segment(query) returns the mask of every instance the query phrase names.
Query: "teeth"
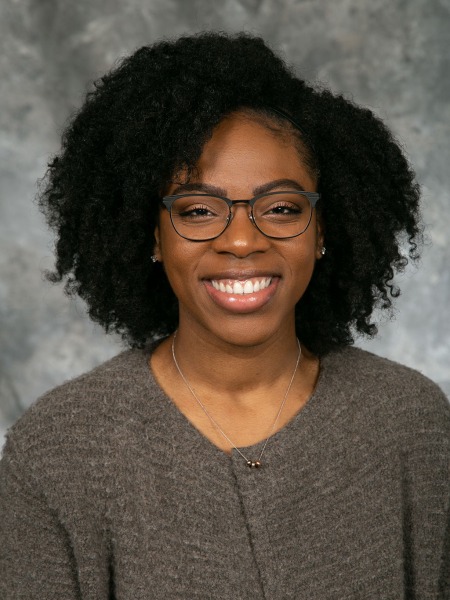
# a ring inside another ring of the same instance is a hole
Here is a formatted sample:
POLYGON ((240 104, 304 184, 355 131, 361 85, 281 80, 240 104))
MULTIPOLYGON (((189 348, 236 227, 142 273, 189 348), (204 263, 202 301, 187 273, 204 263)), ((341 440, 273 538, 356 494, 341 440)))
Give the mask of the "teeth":
POLYGON ((236 281, 233 286, 233 290, 234 294, 242 294, 244 293, 244 289, 240 282, 236 281))
POLYGON ((243 292, 243 293, 247 294, 249 293, 253 293, 254 289, 254 287, 251 281, 246 281, 244 285, 243 292))
POLYGON ((272 277, 267 277, 265 278, 248 280, 244 281, 230 280, 223 280, 219 281, 215 280, 211 280, 212 285, 216 290, 230 294, 251 294, 262 290, 268 287, 272 281, 272 277))

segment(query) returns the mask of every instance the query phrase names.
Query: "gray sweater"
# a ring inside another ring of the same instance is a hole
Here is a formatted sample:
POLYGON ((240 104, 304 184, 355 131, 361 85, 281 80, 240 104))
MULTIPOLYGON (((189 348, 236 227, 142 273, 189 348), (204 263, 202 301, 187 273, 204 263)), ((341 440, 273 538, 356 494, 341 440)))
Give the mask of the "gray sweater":
MULTIPOLYGON (((203 437, 158 387, 147 367, 148 351, 127 351, 85 375, 48 393, 26 412, 9 433, 1 464, 0 509, 0 599, 129 600, 152 599, 295 600, 362 599, 385 600, 450 598, 449 502, 450 407, 437 386, 415 371, 351 347, 323 358, 316 392, 299 414, 269 440, 262 469, 249 469, 238 452, 229 457, 203 437)), ((256 457, 258 446, 243 453, 256 457)))

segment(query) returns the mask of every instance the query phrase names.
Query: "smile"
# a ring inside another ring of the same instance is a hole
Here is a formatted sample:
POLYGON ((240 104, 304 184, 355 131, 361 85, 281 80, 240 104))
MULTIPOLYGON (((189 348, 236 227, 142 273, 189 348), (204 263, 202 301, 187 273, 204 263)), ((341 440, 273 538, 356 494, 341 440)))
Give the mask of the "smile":
POLYGON ((272 283, 272 277, 264 277, 262 278, 253 278, 242 281, 229 279, 211 280, 212 286, 218 291, 229 294, 238 294, 242 295, 247 294, 253 294, 267 288, 272 283))
POLYGON ((271 302, 276 292, 280 282, 280 277, 273 275, 261 275, 256 277, 226 278, 208 279, 204 280, 205 289, 212 301, 219 307, 229 313, 240 314, 253 313, 258 311, 271 302))

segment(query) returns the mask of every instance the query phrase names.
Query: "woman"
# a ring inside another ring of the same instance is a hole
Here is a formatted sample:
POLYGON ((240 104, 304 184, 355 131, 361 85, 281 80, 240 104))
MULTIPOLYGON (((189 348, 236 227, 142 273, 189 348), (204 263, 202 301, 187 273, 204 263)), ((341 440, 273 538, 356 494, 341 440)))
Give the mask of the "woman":
POLYGON ((259 39, 247 35, 203 34, 142 48, 99 82, 65 134, 62 152, 52 161, 40 204, 58 235, 55 281, 66 279, 67 290, 86 300, 92 318, 124 336, 134 347, 91 372, 46 394, 9 431, 1 468, 1 598, 89 599, 190 598, 252 599, 449 598, 448 483, 450 425, 448 401, 433 383, 410 369, 351 347, 354 333, 374 335, 373 308, 389 309, 398 291, 391 279, 408 261, 401 249, 409 245, 409 258, 417 258, 420 239, 419 190, 405 158, 384 125, 367 110, 302 82, 259 39))

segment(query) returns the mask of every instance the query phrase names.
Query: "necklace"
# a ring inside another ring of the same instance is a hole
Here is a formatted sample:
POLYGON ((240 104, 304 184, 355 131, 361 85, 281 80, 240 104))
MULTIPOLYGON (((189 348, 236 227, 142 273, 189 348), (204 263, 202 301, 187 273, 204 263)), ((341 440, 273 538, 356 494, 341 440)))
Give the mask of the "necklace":
POLYGON ((273 424, 267 437, 264 442, 263 447, 257 460, 249 460, 234 443, 230 439, 210 414, 193 389, 184 375, 177 361, 175 353, 175 342, 177 331, 175 331, 171 345, 173 360, 178 371, 186 386, 206 415, 212 424, 216 429, 231 445, 243 458, 249 468, 261 468, 261 460, 269 440, 275 428, 278 421, 292 385, 301 357, 301 348, 299 340, 297 338, 298 349, 299 349, 294 370, 273 424))

